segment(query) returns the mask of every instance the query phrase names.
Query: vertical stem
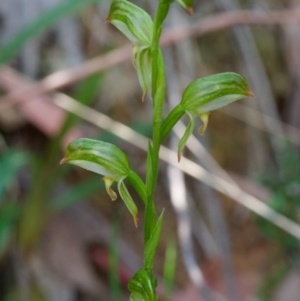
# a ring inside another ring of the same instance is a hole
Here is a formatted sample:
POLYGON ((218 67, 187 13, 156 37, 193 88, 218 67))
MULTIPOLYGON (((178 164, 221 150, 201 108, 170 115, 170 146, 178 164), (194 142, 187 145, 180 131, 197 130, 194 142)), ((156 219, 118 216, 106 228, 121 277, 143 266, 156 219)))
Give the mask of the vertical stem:
POLYGON ((146 176, 151 176, 154 180, 151 189, 148 193, 149 193, 149 199, 153 198, 154 191, 156 186, 158 170, 159 155, 160 143, 160 132, 162 120, 163 103, 164 103, 166 83, 165 80, 165 71, 163 59, 159 44, 160 37, 161 35, 163 22, 167 15, 169 9, 170 3, 167 4, 160 2, 157 10, 154 22, 154 29, 152 43, 151 47, 152 59, 152 96, 154 109, 153 120, 153 146, 152 169, 152 174, 146 176))
POLYGON ((160 145, 161 144, 160 137, 162 118, 162 114, 165 95, 166 84, 165 75, 165 70, 163 58, 159 45, 159 42, 162 31, 163 22, 167 15, 171 1, 167 5, 160 0, 156 13, 154 23, 154 27, 151 47, 152 61, 152 95, 154 112, 153 113, 153 137, 152 144, 149 144, 148 153, 148 162, 150 162, 149 168, 147 168, 146 182, 147 184, 147 200, 145 213, 144 230, 144 239, 146 244, 152 233, 156 225, 156 210, 153 198, 158 176, 159 155, 160 145))

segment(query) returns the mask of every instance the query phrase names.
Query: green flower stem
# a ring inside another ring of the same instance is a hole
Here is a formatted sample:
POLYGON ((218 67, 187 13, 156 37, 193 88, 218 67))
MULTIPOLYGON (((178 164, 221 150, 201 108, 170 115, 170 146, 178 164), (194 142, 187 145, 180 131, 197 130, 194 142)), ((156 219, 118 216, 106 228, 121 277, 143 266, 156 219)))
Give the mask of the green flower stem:
POLYGON ((169 114, 165 120, 163 122, 161 126, 160 139, 160 144, 162 143, 165 138, 170 132, 174 126, 181 118, 184 114, 185 112, 181 105, 182 104, 178 104, 169 114))
POLYGON ((162 30, 163 22, 167 15, 169 9, 170 3, 166 4, 162 2, 160 2, 157 10, 154 22, 154 26, 153 37, 151 46, 152 60, 152 94, 154 110, 153 121, 153 148, 152 167, 151 176, 149 172, 146 177, 152 177, 154 180, 151 188, 149 192, 149 199, 152 199, 156 185, 158 172, 159 153, 160 145, 160 131, 162 119, 163 104, 164 102, 166 85, 165 76, 165 71, 163 59, 161 51, 159 46, 159 42, 162 30))
MULTIPOLYGON (((162 31, 163 22, 167 15, 169 9, 170 3, 166 4, 160 1, 155 17, 153 35, 151 47, 152 61, 152 95, 154 111, 153 116, 153 145, 149 149, 148 159, 151 163, 149 168, 147 168, 146 183, 151 183, 147 187, 147 199, 144 223, 144 237, 146 247, 149 243, 156 227, 156 209, 153 201, 153 197, 157 181, 159 160, 160 140, 163 107, 166 87, 165 70, 163 58, 161 50, 159 46, 159 42, 162 31)), ((145 268, 152 270, 153 262, 154 257, 152 256, 148 257, 147 251, 144 255, 145 268)), ((160 234, 157 234, 157 238, 159 238, 160 234)))

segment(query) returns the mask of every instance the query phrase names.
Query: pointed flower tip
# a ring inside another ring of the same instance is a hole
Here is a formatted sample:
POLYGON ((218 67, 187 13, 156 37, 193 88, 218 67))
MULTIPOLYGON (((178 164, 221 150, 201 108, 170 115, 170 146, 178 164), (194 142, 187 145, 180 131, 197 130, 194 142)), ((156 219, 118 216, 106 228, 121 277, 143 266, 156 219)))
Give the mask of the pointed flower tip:
POLYGON ((193 15, 194 13, 193 8, 192 7, 188 7, 186 10, 189 15, 193 15))
POLYGON ((110 21, 109 16, 105 19, 105 23, 109 23, 110 21))
POLYGON ((180 162, 181 158, 181 153, 178 152, 177 156, 178 160, 178 164, 180 162))
POLYGON ((138 228, 138 214, 133 218, 135 227, 138 228))
POLYGON ((68 162, 67 158, 63 158, 60 162, 59 164, 61 165, 68 162))
POLYGON ((249 91, 247 92, 247 96, 251 97, 255 97, 255 94, 253 92, 249 91))
POLYGON ((144 92, 142 96, 142 102, 144 102, 145 101, 146 93, 144 92))

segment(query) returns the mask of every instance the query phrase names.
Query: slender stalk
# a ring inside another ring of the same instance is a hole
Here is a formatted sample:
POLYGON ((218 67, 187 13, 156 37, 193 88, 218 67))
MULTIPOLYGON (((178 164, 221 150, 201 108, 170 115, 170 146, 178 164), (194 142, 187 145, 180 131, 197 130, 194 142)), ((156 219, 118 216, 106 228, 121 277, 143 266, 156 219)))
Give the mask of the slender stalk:
POLYGON ((154 111, 153 116, 153 142, 152 165, 152 169, 151 174, 147 169, 147 177, 152 177, 152 184, 148 192, 149 193, 148 198, 152 199, 156 185, 158 172, 158 167, 160 143, 160 135, 162 119, 163 104, 164 102, 166 85, 165 76, 165 71, 163 59, 161 51, 159 46, 159 42, 162 31, 163 22, 167 15, 169 9, 170 3, 164 3, 160 2, 157 9, 154 22, 154 28, 151 48, 152 58, 152 95, 154 111))

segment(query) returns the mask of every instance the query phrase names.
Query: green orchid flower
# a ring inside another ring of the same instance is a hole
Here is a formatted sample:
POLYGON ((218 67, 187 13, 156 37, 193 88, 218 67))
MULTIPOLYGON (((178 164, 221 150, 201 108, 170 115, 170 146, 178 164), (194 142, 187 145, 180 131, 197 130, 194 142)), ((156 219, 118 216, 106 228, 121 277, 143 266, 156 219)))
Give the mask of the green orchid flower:
POLYGON ((118 191, 125 204, 133 217, 136 228, 138 224, 138 210, 123 181, 127 178, 140 195, 144 202, 146 198, 144 185, 142 181, 134 171, 130 167, 126 154, 114 145, 101 141, 84 138, 80 138, 71 142, 68 146, 64 157, 60 162, 60 164, 67 163, 75 165, 104 176, 102 180, 104 181, 106 190, 112 201, 117 200, 117 194, 112 188, 112 183, 117 182, 118 191))

